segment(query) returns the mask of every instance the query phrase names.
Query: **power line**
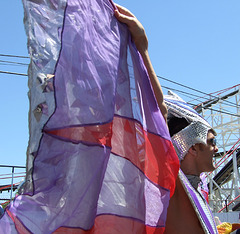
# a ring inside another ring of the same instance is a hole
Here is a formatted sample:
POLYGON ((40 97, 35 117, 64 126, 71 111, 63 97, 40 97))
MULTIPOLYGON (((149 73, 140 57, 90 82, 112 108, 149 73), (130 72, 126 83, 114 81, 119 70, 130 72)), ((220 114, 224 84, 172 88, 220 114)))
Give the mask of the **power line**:
MULTIPOLYGON (((204 109, 212 110, 213 111, 224 114, 236 117, 240 117, 240 115, 235 114, 228 111, 219 110, 208 107, 204 107, 204 109)), ((182 91, 175 89, 167 88, 170 89, 173 91, 176 91, 180 93, 187 94, 187 96, 196 96, 197 98, 197 95, 192 94, 182 91)), ((196 104, 195 104, 188 102, 186 102, 194 108, 195 106, 196 108, 196 104)), ((161 86, 165 88, 167 87, 163 86, 161 86)))
POLYGON ((158 78, 162 79, 167 81, 178 85, 183 87, 194 91, 205 95, 211 96, 213 96, 206 93, 201 91, 185 85, 179 83, 163 77, 157 75, 158 78))
POLYGON ((24 63, 22 63, 10 61, 0 60, 1 63, 7 63, 11 64, 22 65, 27 66, 30 64, 24 63))
POLYGON ((0 56, 7 57, 21 58, 25 58, 29 59, 31 57, 25 56, 12 55, 0 54, 0 56))
POLYGON ((190 97, 194 96, 198 98, 200 98, 202 97, 195 94, 191 94, 187 92, 180 90, 172 88, 162 85, 161 86, 161 87, 172 91, 177 91, 175 92, 181 93, 188 97, 190 97))
MULTIPOLYGON (((214 96, 201 91, 179 83, 163 77, 157 75, 157 77, 164 80, 175 84, 180 86, 191 90, 196 92, 212 97, 213 97, 217 98, 214 96)), ((184 94, 188 96, 194 96, 198 98, 205 98, 194 94, 189 93, 176 89, 175 89, 161 85, 163 89, 164 88, 169 89, 184 94)), ((212 108, 204 108, 206 109, 215 111, 221 113, 233 116, 240 117, 240 116, 232 113, 231 112, 219 111, 212 108)), ((15 75, 24 76, 28 76, 27 74, 19 73, 4 71, 0 71, 0 73, 15 75)), ((0 54, 0 56, 15 57, 26 58, 30 58, 25 56, 10 55, 6 55, 0 54)), ((239 105, 235 105, 235 104, 230 102, 226 100, 223 101, 230 103, 234 105, 234 107, 239 105)), ((193 105, 191 106, 195 106, 197 105, 188 102, 188 104, 193 105)), ((15 62, 8 62, 10 63, 19 64, 19 63, 15 62)), ((27 64, 21 63, 20 64, 25 65, 29 65, 27 64)), ((208 100, 207 98, 204 99, 208 100)), ((1 59, 0 62, 2 61, 1 59)), ((9 61, 4 61, 7 62, 9 61)))
MULTIPOLYGON (((204 109, 212 110, 213 111, 224 114, 236 117, 240 117, 240 115, 235 114, 233 113, 220 110, 212 109, 214 108, 204 107, 204 109)), ((192 107, 194 107, 197 105, 190 103, 187 104, 194 106, 192 107)))
MULTIPOLYGON (((158 76, 157 74, 157 77, 164 80, 172 83, 183 87, 199 93, 203 94, 207 96, 210 96, 212 99, 212 97, 216 98, 218 97, 211 94, 208 94, 199 90, 193 88, 186 85, 181 84, 175 81, 173 81, 164 77, 158 76)), ((239 107, 238 105, 227 100, 224 100, 224 102, 231 104, 232 104, 232 107, 239 107)), ((204 98, 202 99, 208 100, 208 99, 204 97, 198 97, 200 98, 204 98)), ((191 93, 190 95, 192 95, 191 93)))
MULTIPOLYGON (((240 117, 240 115, 235 114, 230 112, 219 110, 208 107, 204 107, 204 109, 212 110, 213 111, 224 114, 236 117, 240 117)), ((185 94, 188 96, 196 96, 197 98, 197 95, 191 94, 180 90, 174 89, 164 86, 161 87, 165 88, 170 89, 170 90, 185 94)), ((196 108, 196 104, 195 104, 188 102, 186 102, 194 108, 195 106, 196 108)))
POLYGON ((15 75, 24 76, 29 76, 27 74, 19 73, 12 72, 4 71, 0 71, 0 73, 7 74, 15 75))
MULTIPOLYGON (((161 85, 162 88, 168 89, 172 91, 176 91, 176 92, 184 94, 188 97, 190 96, 191 97, 195 96, 196 97, 203 98, 205 97, 201 97, 195 94, 190 93, 180 90, 176 89, 161 85)), ((217 110, 209 107, 205 107, 205 109, 211 110, 216 112, 232 116, 239 117, 240 117, 240 116, 230 112, 217 110)), ((193 107, 195 107, 198 105, 188 102, 187 103, 193 107)), ((182 86, 188 87, 189 89, 193 89, 187 86, 183 85, 182 85, 178 83, 173 81, 173 83, 178 84, 182 86)), ((172 82, 172 81, 166 78, 163 79, 170 81, 168 82, 172 82)), ((207 98, 204 99, 208 100, 207 98)), ((157 77, 159 77, 158 75, 157 77)), ((200 90, 199 92, 201 92, 200 90)))

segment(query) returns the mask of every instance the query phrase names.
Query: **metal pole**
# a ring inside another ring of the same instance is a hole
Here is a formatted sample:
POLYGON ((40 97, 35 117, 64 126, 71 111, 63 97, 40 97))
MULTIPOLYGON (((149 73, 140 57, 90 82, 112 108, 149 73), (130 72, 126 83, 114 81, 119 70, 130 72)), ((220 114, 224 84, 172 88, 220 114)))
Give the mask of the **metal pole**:
POLYGON ((225 200, 226 213, 227 211, 228 213, 228 205, 227 201, 230 196, 229 194, 228 196, 225 200))
POLYGON ((10 200, 11 202, 12 200, 13 186, 14 170, 14 165, 12 168, 12 176, 11 187, 10 200))
POLYGON ((235 198, 238 194, 239 195, 238 180, 238 169, 237 164, 236 151, 234 151, 233 154, 233 159, 232 157, 233 163, 233 178, 234 188, 235 198))
POLYGON ((213 199, 213 180, 214 179, 210 178, 209 174, 208 176, 210 183, 210 190, 209 188, 210 192, 209 190, 210 197, 209 202, 210 207, 214 207, 214 206, 213 202, 214 204, 213 199))

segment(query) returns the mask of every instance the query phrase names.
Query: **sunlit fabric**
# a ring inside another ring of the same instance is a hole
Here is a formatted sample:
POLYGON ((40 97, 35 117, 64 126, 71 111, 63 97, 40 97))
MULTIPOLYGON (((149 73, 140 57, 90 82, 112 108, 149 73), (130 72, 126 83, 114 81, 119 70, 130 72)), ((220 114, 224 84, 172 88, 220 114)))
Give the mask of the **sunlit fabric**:
POLYGON ((30 137, 28 151, 26 184, 23 194, 18 196, 9 206, 0 222, 1 233, 151 233, 162 233, 164 229, 169 198, 173 194, 179 165, 165 122, 157 106, 145 67, 139 54, 132 42, 126 26, 119 23, 113 15, 114 9, 113 3, 108 0, 41 0, 37 1, 23 0, 25 12, 25 24, 31 61, 29 69, 30 127, 30 137))

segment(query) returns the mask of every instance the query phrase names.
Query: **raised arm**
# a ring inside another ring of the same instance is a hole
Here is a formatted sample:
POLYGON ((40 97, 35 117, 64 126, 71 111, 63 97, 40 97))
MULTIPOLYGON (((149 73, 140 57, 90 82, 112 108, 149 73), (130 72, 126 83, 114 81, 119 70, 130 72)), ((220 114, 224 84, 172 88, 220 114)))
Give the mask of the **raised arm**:
POLYGON ((115 15, 118 20, 123 23, 127 24, 133 40, 137 48, 141 55, 148 73, 152 86, 158 105, 161 112, 166 122, 167 116, 167 108, 165 103, 164 102, 162 89, 152 65, 149 55, 148 50, 148 40, 143 26, 131 12, 125 8, 121 6, 116 4, 118 10, 115 10, 115 15))

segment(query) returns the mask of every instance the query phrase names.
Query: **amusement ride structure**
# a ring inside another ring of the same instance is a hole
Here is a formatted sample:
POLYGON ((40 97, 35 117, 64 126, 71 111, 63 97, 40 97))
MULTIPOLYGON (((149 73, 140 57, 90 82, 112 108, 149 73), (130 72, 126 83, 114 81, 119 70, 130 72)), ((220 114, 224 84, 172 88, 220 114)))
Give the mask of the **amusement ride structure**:
POLYGON ((216 140, 217 138, 218 153, 215 155, 214 160, 216 166, 216 170, 211 173, 205 173, 208 182, 209 196, 209 203, 212 209, 212 211, 216 213, 232 211, 240 211, 240 181, 239 177, 240 155, 240 85, 236 85, 236 86, 219 91, 211 94, 202 98, 203 101, 195 107, 195 110, 203 116, 213 127, 217 133, 216 140))

